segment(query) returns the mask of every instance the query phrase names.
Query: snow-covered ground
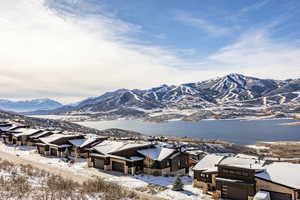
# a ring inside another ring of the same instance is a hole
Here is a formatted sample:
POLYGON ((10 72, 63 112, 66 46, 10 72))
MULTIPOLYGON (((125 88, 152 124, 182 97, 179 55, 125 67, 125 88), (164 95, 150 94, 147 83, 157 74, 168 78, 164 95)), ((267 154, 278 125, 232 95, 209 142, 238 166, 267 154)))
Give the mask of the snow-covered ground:
POLYGON ((106 171, 98 170, 94 168, 88 168, 86 163, 84 159, 77 160, 74 164, 70 164, 65 162, 58 158, 52 157, 44 157, 39 155, 36 151, 35 147, 22 146, 20 147, 8 146, 4 145, 1 140, 0 145, 0 151, 11 154, 16 155, 23 159, 30 160, 44 164, 49 165, 53 167, 66 169, 71 172, 85 176, 93 177, 97 176, 102 178, 106 181, 116 183, 122 186, 134 189, 148 188, 149 184, 153 184, 164 189, 159 191, 155 195, 171 200, 202 200, 211 200, 211 197, 203 194, 201 190, 192 186, 192 177, 187 176, 183 176, 182 180, 184 184, 184 191, 179 192, 171 190, 175 177, 154 176, 150 175, 136 175, 134 176, 121 174, 121 173, 110 171, 106 171))

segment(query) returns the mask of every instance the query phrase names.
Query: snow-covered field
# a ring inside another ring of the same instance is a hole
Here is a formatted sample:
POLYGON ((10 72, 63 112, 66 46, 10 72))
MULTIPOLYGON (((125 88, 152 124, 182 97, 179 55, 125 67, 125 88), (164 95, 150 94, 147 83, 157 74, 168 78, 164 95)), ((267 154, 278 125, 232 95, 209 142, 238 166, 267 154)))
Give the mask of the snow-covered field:
POLYGON ((184 184, 184 191, 180 192, 171 190, 175 177, 152 176, 150 175, 137 175, 133 176, 129 175, 125 175, 117 172, 97 170, 97 169, 87 167, 87 164, 84 159, 77 160, 74 164, 70 164, 65 162, 58 158, 52 157, 44 157, 39 155, 34 147, 23 146, 21 147, 7 146, 0 142, 0 151, 18 156, 22 159, 30 160, 54 167, 58 168, 62 168, 69 171, 82 176, 91 177, 95 177, 95 176, 103 178, 103 180, 110 182, 115 183, 128 188, 140 190, 142 188, 147 189, 151 183, 163 189, 156 192, 155 196, 166 198, 164 199, 177 200, 212 200, 209 196, 202 194, 202 191, 200 189, 192 187, 192 177, 187 176, 181 177, 184 184))

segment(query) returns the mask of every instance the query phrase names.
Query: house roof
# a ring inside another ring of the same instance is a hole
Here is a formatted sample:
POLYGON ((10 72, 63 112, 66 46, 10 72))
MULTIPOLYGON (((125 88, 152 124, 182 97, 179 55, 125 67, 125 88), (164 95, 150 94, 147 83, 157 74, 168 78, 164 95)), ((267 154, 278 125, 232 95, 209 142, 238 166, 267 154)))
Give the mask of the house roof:
POLYGON ((103 154, 109 154, 125 150, 135 148, 141 148, 146 147, 152 144, 146 143, 134 143, 126 141, 114 141, 106 140, 95 146, 94 147, 95 150, 103 154))
POLYGON ((224 166, 239 167, 237 168, 252 169, 258 171, 258 170, 262 170, 265 168, 263 167, 264 161, 256 160, 257 159, 252 159, 237 157, 228 157, 224 159, 218 164, 224 166))
POLYGON ((41 131, 41 130, 36 129, 24 128, 19 128, 16 133, 13 133, 14 137, 15 135, 16 137, 25 135, 29 136, 41 131))
POLYGON ((70 143, 75 146, 78 147, 82 148, 93 143, 98 141, 101 138, 93 137, 89 137, 91 138, 75 139, 69 140, 70 143))
POLYGON ((300 164, 295 164, 284 162, 274 162, 273 164, 267 165, 265 171, 264 171, 255 175, 257 176, 255 177, 259 178, 286 186, 297 189, 300 189, 300 177, 299 173, 300 171, 300 164))
POLYGON ((6 131, 10 129, 13 125, 11 124, 0 124, 0 131, 6 131))
POLYGON ((222 159, 224 159, 225 156, 222 156, 214 154, 211 154, 207 155, 202 159, 194 166, 193 170, 206 171, 212 172, 217 171, 217 166, 215 165, 219 164, 222 159))
POLYGON ((157 146, 154 148, 145 149, 141 150, 138 150, 138 152, 146 157, 148 157, 152 159, 153 160, 161 161, 165 159, 176 151, 175 149, 166 148, 164 147, 157 146))
POLYGON ((71 138, 77 135, 73 135, 59 134, 55 134, 45 137, 39 139, 44 143, 48 144, 56 141, 63 138, 71 138))
POLYGON ((53 132, 49 131, 42 131, 42 132, 35 134, 29 137, 32 138, 36 139, 42 137, 43 137, 43 136, 53 132))
POLYGON ((258 160, 259 159, 258 156, 249 155, 245 154, 238 154, 234 157, 240 158, 251 159, 258 160))

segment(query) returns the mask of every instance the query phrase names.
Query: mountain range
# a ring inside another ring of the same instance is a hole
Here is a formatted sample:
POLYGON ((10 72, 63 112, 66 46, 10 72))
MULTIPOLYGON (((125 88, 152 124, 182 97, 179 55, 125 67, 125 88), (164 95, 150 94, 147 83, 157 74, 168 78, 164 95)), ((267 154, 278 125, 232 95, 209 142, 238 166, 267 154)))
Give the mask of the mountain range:
POLYGON ((24 101, 12 101, 4 99, 0 99, 0 109, 9 111, 18 112, 25 112, 39 110, 49 110, 57 108, 63 106, 62 104, 56 101, 49 99, 45 98, 47 99, 36 99, 24 101))
POLYGON ((127 117, 144 118, 148 120, 161 121, 178 118, 186 120, 198 120, 208 118, 231 118, 248 116, 283 115, 288 115, 300 112, 300 79, 277 80, 256 78, 234 73, 222 77, 194 83, 188 83, 177 85, 164 85, 146 90, 132 89, 134 90, 120 89, 112 92, 108 92, 100 96, 89 98, 75 104, 61 107, 52 110, 42 111, 38 111, 28 114, 56 114, 79 115, 87 115, 93 118, 113 118, 127 117))

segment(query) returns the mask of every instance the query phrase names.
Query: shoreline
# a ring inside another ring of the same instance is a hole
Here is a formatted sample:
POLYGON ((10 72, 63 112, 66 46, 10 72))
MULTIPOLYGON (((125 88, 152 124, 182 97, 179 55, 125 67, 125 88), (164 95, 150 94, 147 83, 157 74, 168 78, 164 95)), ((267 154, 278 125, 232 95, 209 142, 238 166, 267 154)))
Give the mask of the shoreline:
MULTIPOLYGON (((196 121, 190 121, 182 120, 182 118, 176 118, 168 120, 160 121, 154 121, 148 120, 144 118, 129 118, 123 117, 112 119, 106 118, 108 119, 99 119, 101 118, 94 119, 84 115, 77 116, 69 115, 28 115, 28 117, 59 120, 66 121, 74 123, 85 122, 96 122, 109 121, 130 120, 135 120, 147 123, 160 124, 162 124, 172 122, 178 122, 197 123, 203 121, 239 121, 243 122, 265 120, 292 120, 299 121, 300 124, 300 120, 292 117, 287 117, 279 118, 272 116, 274 115, 259 117, 255 116, 239 117, 235 118, 219 119, 211 118, 203 119, 196 121), (75 119, 78 118, 78 120, 75 119)), ((290 123, 281 123, 284 125, 290 123)))

